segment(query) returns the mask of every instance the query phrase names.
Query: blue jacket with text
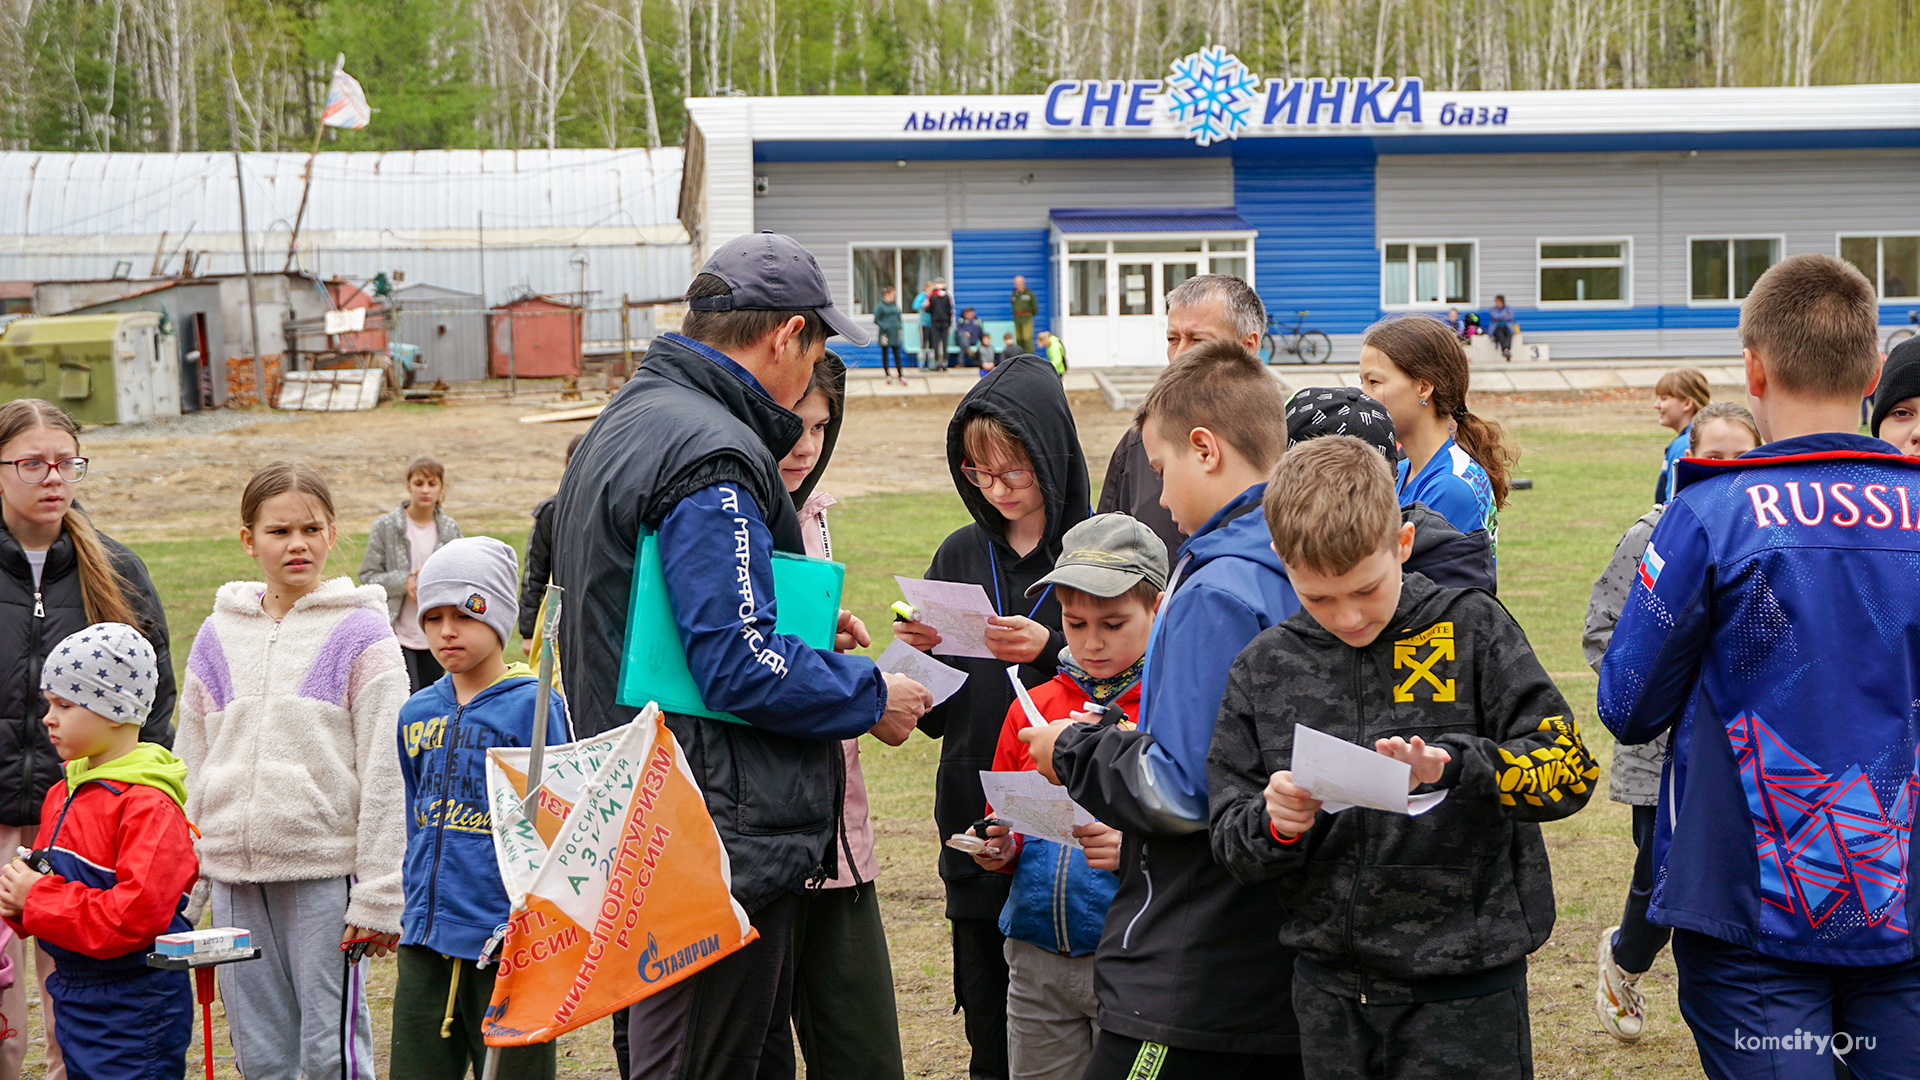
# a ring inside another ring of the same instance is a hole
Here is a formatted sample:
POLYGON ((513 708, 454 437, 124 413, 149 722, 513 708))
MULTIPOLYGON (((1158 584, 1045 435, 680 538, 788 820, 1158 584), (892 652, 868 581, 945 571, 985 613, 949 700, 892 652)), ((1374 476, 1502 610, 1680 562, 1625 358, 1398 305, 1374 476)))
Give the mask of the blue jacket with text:
POLYGON ((1672 729, 1654 848, 1656 880, 1650 918, 1658 924, 1700 932, 1782 959, 1847 966, 1882 965, 1915 957, 1909 839, 1920 782, 1915 773, 1920 693, 1920 605, 1913 601, 1920 570, 1920 459, 1896 457, 1882 441, 1846 433, 1782 439, 1730 461, 1683 460, 1675 468, 1676 493, 1653 534, 1601 670, 1598 705, 1603 722, 1626 744, 1645 743, 1672 729))

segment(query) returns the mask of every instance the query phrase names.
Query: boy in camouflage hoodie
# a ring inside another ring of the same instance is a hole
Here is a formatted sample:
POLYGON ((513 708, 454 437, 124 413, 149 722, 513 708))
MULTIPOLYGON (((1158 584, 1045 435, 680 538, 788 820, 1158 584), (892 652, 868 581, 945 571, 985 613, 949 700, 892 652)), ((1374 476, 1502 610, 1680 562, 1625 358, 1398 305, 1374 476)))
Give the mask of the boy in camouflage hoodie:
POLYGON ((1490 1080, 1532 1076, 1525 957, 1546 942, 1556 916, 1546 853, 1537 822, 1569 816, 1586 803, 1599 776, 1560 693, 1535 658, 1524 634, 1492 596, 1478 589, 1447 589, 1401 569, 1412 548, 1414 526, 1401 520, 1390 469, 1376 450, 1351 436, 1327 436, 1288 450, 1269 483, 1263 507, 1275 546, 1304 610, 1258 635, 1233 664, 1209 755, 1212 848, 1216 858, 1243 883, 1279 879, 1286 899, 1275 915, 1282 944, 1297 948, 1294 1003, 1308 1080, 1345 1080, 1376 1075, 1383 1061, 1391 1076, 1471 1075, 1490 1080), (1331 813, 1291 779, 1296 722, 1409 763, 1413 793, 1445 792, 1445 799, 1418 817, 1353 807, 1331 813))

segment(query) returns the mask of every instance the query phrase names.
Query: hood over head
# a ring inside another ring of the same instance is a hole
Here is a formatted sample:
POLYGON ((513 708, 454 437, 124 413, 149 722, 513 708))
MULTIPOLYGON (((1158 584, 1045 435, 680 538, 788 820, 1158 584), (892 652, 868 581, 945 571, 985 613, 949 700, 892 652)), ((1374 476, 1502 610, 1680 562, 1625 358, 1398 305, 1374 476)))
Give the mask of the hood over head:
POLYGON ((965 452, 963 433, 968 420, 977 415, 990 415, 1011 431, 1021 442, 1033 463, 1044 498, 1046 521, 1043 542, 1038 549, 1050 564, 1060 556, 1064 532, 1090 515, 1088 466, 1061 380, 1047 361, 1025 354, 1000 364, 981 378, 962 400, 948 427, 947 450, 950 472, 960 496, 976 522, 1000 542, 1005 543, 1006 518, 961 473, 965 452))
POLYGON ((825 352, 824 359, 833 373, 833 381, 841 401, 839 415, 830 417, 825 432, 821 451, 814 467, 801 484, 791 495, 796 511, 804 506, 808 497, 818 485, 830 461, 844 419, 846 402, 846 367, 838 355, 830 349, 825 352))

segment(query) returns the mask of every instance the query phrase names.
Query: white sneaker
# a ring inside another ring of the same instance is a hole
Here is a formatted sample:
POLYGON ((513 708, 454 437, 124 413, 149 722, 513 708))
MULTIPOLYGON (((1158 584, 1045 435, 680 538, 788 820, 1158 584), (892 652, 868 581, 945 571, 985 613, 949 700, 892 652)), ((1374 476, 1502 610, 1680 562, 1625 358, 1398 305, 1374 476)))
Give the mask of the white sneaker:
POLYGON ((1596 962, 1595 1007, 1603 1028, 1617 1040, 1631 1045, 1642 1036, 1645 1027, 1644 998, 1637 988, 1637 982, 1643 973, 1631 974, 1624 971, 1613 959, 1613 938, 1619 928, 1615 926, 1606 929, 1600 937, 1596 962))

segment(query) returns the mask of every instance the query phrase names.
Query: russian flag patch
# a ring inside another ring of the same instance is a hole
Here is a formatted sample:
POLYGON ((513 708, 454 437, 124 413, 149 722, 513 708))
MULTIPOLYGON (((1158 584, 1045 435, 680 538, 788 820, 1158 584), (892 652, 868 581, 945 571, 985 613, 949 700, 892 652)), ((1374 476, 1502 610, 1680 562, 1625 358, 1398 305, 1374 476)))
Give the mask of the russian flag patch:
POLYGON ((1638 579, 1649 591, 1655 588, 1658 578, 1664 567, 1664 560, 1657 552, 1650 542, 1639 564, 1638 579))

